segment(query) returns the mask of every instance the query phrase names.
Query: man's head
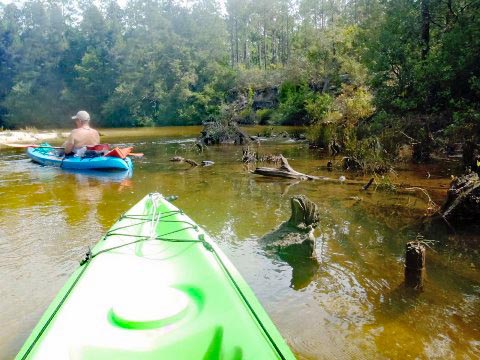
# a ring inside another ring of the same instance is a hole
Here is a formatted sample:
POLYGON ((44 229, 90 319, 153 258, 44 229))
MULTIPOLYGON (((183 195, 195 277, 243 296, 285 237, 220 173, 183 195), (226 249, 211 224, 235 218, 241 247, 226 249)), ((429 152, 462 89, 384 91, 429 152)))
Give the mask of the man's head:
POLYGON ((89 123, 90 119, 90 116, 88 112, 81 110, 83 111, 78 111, 78 112, 74 117, 73 115, 72 119, 81 124, 85 124, 89 123))

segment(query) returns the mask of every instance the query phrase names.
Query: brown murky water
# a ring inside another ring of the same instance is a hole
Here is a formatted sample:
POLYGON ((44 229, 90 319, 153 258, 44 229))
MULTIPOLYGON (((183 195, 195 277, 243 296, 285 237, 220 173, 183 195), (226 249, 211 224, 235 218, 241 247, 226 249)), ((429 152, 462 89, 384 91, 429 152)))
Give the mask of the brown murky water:
MULTIPOLYGON (((403 288, 403 256, 405 243, 415 238, 418 229, 415 225, 427 208, 426 197, 420 193, 376 191, 360 192, 359 186, 315 181, 303 182, 261 177, 248 173, 241 162, 242 148, 232 146, 211 147, 201 155, 191 150, 192 140, 200 131, 199 127, 119 130, 103 130, 105 142, 135 144, 135 151, 145 152, 145 159, 136 160, 133 176, 71 173, 30 163, 22 151, 0 148, 0 322, 2 330, 0 338, 0 359, 10 359, 14 356, 41 315, 90 245, 94 244, 117 217, 149 192, 156 191, 180 196, 175 203, 211 234, 245 277, 299 359, 480 359, 480 282, 479 235, 449 235, 442 227, 423 234, 432 243, 427 255, 427 277, 424 291, 420 293, 409 292, 403 288), (303 193, 320 206, 321 224, 316 240, 318 262, 289 264, 264 252, 257 240, 290 216, 289 196, 303 193), (216 162, 214 166, 193 168, 187 165, 167 161, 175 155, 216 162)), ((260 153, 283 153, 296 170, 314 175, 353 177, 340 171, 326 172, 326 160, 303 144, 278 140, 261 142, 260 153)), ((427 188, 434 201, 441 202, 456 166, 452 163, 425 166, 407 166, 393 181, 427 188)))

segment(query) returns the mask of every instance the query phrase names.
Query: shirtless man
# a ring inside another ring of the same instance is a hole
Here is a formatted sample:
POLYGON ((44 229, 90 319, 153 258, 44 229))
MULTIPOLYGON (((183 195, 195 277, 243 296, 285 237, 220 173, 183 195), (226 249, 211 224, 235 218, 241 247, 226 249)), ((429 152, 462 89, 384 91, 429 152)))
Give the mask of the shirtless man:
POLYGON ((71 133, 67 140, 64 144, 65 150, 65 154, 68 155, 72 153, 76 153, 76 151, 86 146, 92 146, 96 145, 100 143, 100 137, 98 131, 89 127, 90 120, 90 115, 85 111, 80 111, 71 119, 75 120, 76 128, 71 133))

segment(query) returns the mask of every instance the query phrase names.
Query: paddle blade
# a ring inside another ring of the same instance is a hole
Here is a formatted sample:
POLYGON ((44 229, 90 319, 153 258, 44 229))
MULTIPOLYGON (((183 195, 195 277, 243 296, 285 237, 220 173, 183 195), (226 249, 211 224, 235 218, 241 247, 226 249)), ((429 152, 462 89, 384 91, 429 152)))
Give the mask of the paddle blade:
POLYGON ((34 144, 24 144, 8 143, 3 144, 10 147, 19 148, 24 148, 33 147, 37 147, 40 145, 34 144))
POLYGON ((129 156, 134 157, 143 157, 144 155, 144 153, 129 153, 128 157, 129 156))

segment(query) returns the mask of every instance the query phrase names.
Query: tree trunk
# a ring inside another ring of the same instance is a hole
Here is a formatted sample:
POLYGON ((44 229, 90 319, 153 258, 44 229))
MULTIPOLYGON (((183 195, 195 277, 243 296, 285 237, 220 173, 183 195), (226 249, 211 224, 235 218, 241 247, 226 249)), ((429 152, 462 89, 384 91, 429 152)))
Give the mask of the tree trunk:
POLYGON ((422 0, 421 4, 422 20, 421 36, 422 42, 422 51, 421 55, 423 60, 426 58, 429 52, 430 34, 430 17, 429 4, 430 0, 422 0))
POLYGON ((263 46, 264 64, 264 68, 266 71, 267 67, 267 53, 266 36, 266 21, 264 17, 263 32, 263 46))
POLYGON ((288 62, 289 58, 289 20, 288 11, 288 7, 287 5, 286 14, 286 23, 285 42, 285 60, 284 64, 285 66, 288 62))
POLYGON ((239 61, 239 46, 238 41, 239 43, 238 34, 238 21, 239 20, 235 19, 235 40, 236 62, 238 65, 239 61))
POLYGON ((231 37, 230 35, 231 47, 231 64, 232 68, 233 68, 235 64, 234 51, 234 34, 233 21, 231 18, 231 27, 230 31, 231 37))
POLYGON ((243 59, 245 65, 247 62, 247 40, 245 35, 244 45, 243 52, 243 59))

